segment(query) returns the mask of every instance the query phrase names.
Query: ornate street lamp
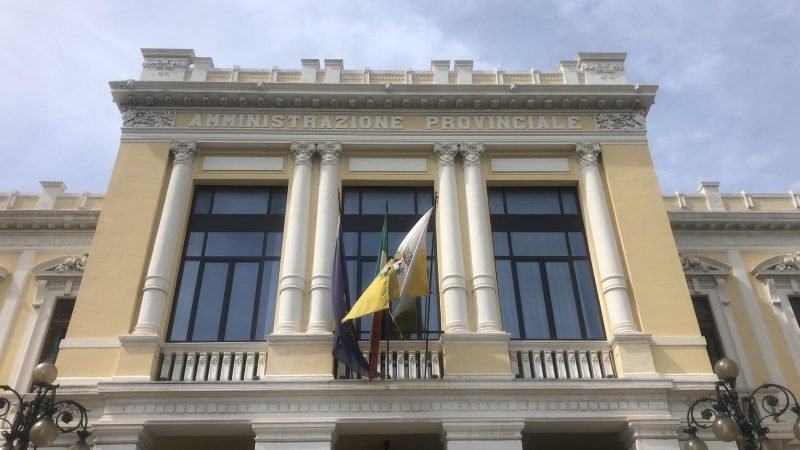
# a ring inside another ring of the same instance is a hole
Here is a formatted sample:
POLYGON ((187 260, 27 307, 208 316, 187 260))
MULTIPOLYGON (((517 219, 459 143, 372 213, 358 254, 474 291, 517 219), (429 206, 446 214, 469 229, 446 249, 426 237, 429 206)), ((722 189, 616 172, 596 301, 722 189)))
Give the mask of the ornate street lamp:
POLYGON ((87 430, 88 422, 87 410, 77 402, 69 400, 55 401, 57 385, 51 384, 56 380, 58 372, 56 366, 50 363, 41 363, 34 368, 32 375, 34 390, 34 398, 26 402, 16 390, 7 385, 0 385, 0 390, 10 392, 16 397, 16 406, 13 418, 9 419, 12 403, 6 398, 0 398, 0 424, 5 430, 1 432, 6 441, 0 449, 5 450, 26 450, 31 443, 35 447, 51 444, 60 433, 77 432, 78 442, 70 447, 70 450, 90 450, 86 440, 91 433, 87 430))
MULTIPOLYGON (((715 386, 715 398, 702 398, 692 403, 687 412, 688 427, 683 430, 690 436, 685 445, 685 450, 708 450, 707 446, 697 435, 697 430, 710 428, 716 437, 721 441, 730 442, 736 441, 741 450, 777 450, 781 448, 779 443, 768 438, 769 428, 762 425, 764 420, 770 418, 775 420, 790 410, 800 416, 800 408, 797 398, 788 388, 777 384, 765 383, 749 393, 737 392, 735 385, 740 370, 736 362, 724 357, 714 364, 714 371, 719 379, 715 386), (704 403, 711 405, 700 410, 700 417, 696 416, 698 405, 704 403), (760 400, 756 397, 760 394, 764 394, 760 400)), ((800 417, 798 417, 793 427, 794 436, 800 440, 800 417)))

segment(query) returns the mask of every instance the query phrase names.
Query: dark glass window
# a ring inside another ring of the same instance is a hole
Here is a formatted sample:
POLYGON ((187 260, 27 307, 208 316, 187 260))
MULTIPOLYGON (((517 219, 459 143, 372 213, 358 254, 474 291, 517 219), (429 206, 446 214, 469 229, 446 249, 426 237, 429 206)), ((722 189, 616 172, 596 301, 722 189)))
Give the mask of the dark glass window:
MULTIPOLYGON (((420 218, 433 205, 433 191, 429 188, 393 188, 345 187, 343 195, 343 216, 342 221, 343 231, 344 251, 347 267, 349 298, 352 304, 375 278, 384 214, 388 206, 388 250, 391 256, 407 233, 420 218)), ((431 338, 436 339, 440 332, 439 305, 436 285, 437 281, 433 238, 434 222, 431 218, 427 240, 428 258, 428 272, 430 276, 432 295, 417 302, 416 325, 413 330, 404 330, 403 339, 425 339, 426 330, 431 338), (428 321, 428 310, 431 316, 428 321)), ((357 328, 360 332, 361 339, 369 339, 372 317, 369 315, 357 321, 357 328)), ((400 335, 390 320, 383 320, 384 336, 393 339, 401 339, 400 335)))
POLYGON ((794 313, 795 318, 798 325, 799 327, 800 325, 800 296, 791 296, 793 297, 789 297, 790 304, 794 313))
POLYGON ((75 300, 70 298, 57 299, 44 341, 38 363, 44 362, 55 363, 59 350, 60 341, 65 337, 74 307, 75 300))
POLYGON ((718 331, 710 305, 708 298, 705 296, 692 296, 692 301, 701 334, 705 338, 708 355, 712 365, 726 355, 722 346, 718 331))
POLYGON ((169 341, 242 341, 261 340, 272 330, 286 197, 286 188, 198 187, 195 193, 173 308, 169 337, 169 341))
POLYGON ((489 188, 488 193, 498 286, 501 304, 501 312, 504 329, 515 339, 604 339, 604 333, 592 271, 575 189, 569 188, 489 188))

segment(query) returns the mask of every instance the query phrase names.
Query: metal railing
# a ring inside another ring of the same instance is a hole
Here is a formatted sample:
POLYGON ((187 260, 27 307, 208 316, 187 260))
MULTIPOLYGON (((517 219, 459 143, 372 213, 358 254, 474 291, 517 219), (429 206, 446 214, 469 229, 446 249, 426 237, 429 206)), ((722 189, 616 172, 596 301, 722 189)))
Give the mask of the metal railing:
MULTIPOLYGON (((401 381, 405 380, 440 379, 444 377, 443 360, 440 348, 439 342, 429 342, 427 354, 424 341, 389 341, 389 349, 387 353, 386 342, 382 341, 380 345, 378 361, 379 379, 401 381)), ((362 379, 360 375, 351 371, 338 360, 334 360, 334 379, 362 379)), ((365 358, 370 361, 369 342, 361 341, 360 345, 365 358)))

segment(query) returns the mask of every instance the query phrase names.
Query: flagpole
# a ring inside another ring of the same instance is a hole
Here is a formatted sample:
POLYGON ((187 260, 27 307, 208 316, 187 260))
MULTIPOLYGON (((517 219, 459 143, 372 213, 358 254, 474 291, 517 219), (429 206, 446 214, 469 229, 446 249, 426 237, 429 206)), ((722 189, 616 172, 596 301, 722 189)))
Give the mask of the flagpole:
MULTIPOLYGON (((428 373, 432 374, 432 363, 428 355, 429 349, 430 321, 430 311, 431 309, 432 291, 428 296, 426 308, 425 341, 425 359, 426 361, 424 370, 428 373), (428 372, 428 367, 431 367, 430 372, 428 372)), ((431 244, 432 247, 431 252, 432 262, 436 263, 436 231, 434 226, 433 238, 431 244)), ((433 210, 432 214, 434 217, 434 224, 436 224, 435 217, 435 211, 438 201, 438 193, 434 192, 433 210)), ((430 290, 432 283, 433 263, 429 272, 428 286, 430 290)))

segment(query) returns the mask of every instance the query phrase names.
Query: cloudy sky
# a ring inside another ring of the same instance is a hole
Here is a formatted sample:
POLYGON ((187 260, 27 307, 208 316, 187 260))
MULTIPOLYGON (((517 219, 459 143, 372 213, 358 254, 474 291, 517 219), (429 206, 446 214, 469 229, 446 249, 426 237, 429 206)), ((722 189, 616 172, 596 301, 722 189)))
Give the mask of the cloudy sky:
POLYGON ((0 73, 3 105, 0 109, 0 190, 39 191, 38 180, 64 180, 71 191, 105 192, 118 144, 119 115, 111 101, 107 81, 138 78, 141 68, 140 47, 194 48, 198 56, 212 56, 217 67, 299 67, 300 58, 344 58, 346 68, 428 68, 430 59, 474 59, 476 69, 528 69, 553 70, 558 59, 571 59, 579 51, 628 51, 627 70, 631 82, 661 85, 648 121, 650 143, 663 191, 695 192, 698 180, 720 180, 724 191, 781 192, 800 191, 800 120, 795 108, 800 99, 800 0, 720 1, 674 0, 660 2, 579 0, 529 1, 452 0, 390 1, 190 1, 60 1, 4 1, 0 7, 0 58, 5 67, 0 73))

